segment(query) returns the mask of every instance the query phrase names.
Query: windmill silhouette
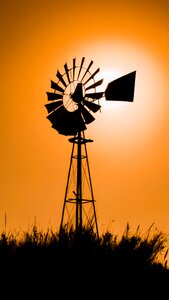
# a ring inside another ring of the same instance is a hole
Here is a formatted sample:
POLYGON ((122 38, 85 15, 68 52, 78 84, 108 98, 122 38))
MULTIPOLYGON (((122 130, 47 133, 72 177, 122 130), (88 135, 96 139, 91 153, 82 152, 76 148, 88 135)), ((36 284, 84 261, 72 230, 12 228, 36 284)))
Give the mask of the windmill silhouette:
POLYGON ((52 123, 52 127, 59 132, 57 133, 67 136, 72 136, 69 140, 72 145, 72 150, 71 154, 64 200, 60 225, 60 229, 61 231, 66 224, 73 226, 76 231, 82 231, 83 226, 86 226, 96 230, 98 236, 98 229, 94 197, 87 150, 87 144, 94 141, 93 140, 85 138, 85 132, 88 124, 92 123, 95 119, 93 115, 102 108, 101 107, 99 100, 104 97, 109 101, 126 101, 133 102, 134 94, 136 71, 127 74, 109 83, 103 92, 96 91, 97 87, 101 85, 103 81, 103 79, 96 81, 95 78, 96 74, 101 70, 98 68, 93 72, 90 71, 93 64, 92 60, 86 68, 85 65, 85 57, 82 57, 80 64, 77 63, 76 58, 73 59, 73 63, 71 68, 65 63, 64 68, 64 72, 62 75, 58 70, 56 74, 57 82, 51 81, 51 86, 52 92, 47 92, 48 102, 45 106, 48 112, 47 119, 52 123))

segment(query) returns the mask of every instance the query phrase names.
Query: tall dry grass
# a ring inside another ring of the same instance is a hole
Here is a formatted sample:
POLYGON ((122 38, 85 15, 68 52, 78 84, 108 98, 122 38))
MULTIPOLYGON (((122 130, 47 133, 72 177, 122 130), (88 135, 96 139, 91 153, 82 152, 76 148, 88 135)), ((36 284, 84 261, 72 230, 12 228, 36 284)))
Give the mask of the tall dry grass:
POLYGON ((1 279, 0 283, 2 287, 6 286, 6 292, 14 292, 23 290, 27 294, 36 294, 36 298, 44 296, 44 292, 48 295, 53 293, 57 294, 62 293, 63 296, 79 296, 78 288, 83 296, 89 294, 99 298, 101 294, 107 297, 126 297, 139 300, 139 296, 147 295, 147 299, 151 299, 159 294, 159 297, 166 293, 165 288, 169 283, 169 270, 167 266, 167 251, 168 235, 150 226, 147 232, 142 233, 139 226, 134 233, 132 232, 128 223, 124 232, 120 237, 108 231, 103 234, 98 238, 91 228, 83 228, 82 232, 77 232, 71 227, 66 227, 59 233, 50 228, 46 232, 40 231, 36 225, 32 226, 30 231, 25 231, 16 233, 4 232, 0 233, 0 265, 1 279))

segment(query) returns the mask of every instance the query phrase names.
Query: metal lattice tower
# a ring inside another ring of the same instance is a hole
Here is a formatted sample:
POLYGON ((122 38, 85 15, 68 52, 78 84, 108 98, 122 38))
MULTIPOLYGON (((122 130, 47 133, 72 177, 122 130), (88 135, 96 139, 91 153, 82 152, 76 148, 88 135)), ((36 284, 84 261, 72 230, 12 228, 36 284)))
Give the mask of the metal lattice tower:
POLYGON ((77 230, 75 231, 82 231, 82 227, 86 226, 96 231, 98 237, 98 228, 96 215, 94 195, 93 190, 91 177, 88 157, 87 148, 87 143, 94 141, 85 138, 85 134, 79 131, 77 137, 71 138, 68 141, 72 143, 72 151, 71 155, 66 188, 61 220, 60 229, 61 231, 65 224, 71 226, 77 230))

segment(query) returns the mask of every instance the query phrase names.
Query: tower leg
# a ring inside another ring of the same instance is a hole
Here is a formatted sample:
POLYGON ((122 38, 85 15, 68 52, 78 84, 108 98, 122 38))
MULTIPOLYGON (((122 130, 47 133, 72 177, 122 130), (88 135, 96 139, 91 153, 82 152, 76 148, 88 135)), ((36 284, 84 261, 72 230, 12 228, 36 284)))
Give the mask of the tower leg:
MULTIPOLYGON (((99 237, 99 234, 98 227, 96 214, 95 203, 93 190, 91 177, 89 163, 87 149, 86 143, 84 144, 85 150, 86 160, 87 166, 87 170, 89 178, 89 182, 91 197, 93 209, 94 218, 94 222, 95 224, 97 237, 99 237)), ((85 140, 85 136, 83 131, 83 137, 85 140)))
POLYGON ((74 152, 75 144, 73 143, 71 155, 69 168, 67 181, 65 194, 63 206, 62 211, 62 213, 60 227, 60 232, 63 228, 63 224, 66 225, 68 225, 68 223, 66 224, 64 224, 64 218, 66 205, 67 201, 68 193, 70 178, 71 171, 72 167, 72 164, 74 152))

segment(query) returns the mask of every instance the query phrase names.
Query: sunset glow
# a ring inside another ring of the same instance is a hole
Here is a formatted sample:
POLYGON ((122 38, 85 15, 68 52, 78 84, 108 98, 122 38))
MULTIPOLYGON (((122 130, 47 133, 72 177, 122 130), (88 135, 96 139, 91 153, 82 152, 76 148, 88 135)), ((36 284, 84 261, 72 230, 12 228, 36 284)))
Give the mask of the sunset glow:
POLYGON ((169 3, 165 1, 123 1, 115 3, 111 1, 86 1, 82 4, 78 1, 32 1, 7 0, 1 2, 1 72, 0 76, 1 92, 1 180, 0 227, 4 230, 4 216, 7 215, 7 229, 16 228, 26 228, 34 222, 35 217, 41 228, 47 228, 49 224, 57 228, 59 227, 71 150, 71 146, 67 137, 58 134, 51 126, 50 122, 46 119, 47 113, 44 106, 47 102, 46 92, 50 90, 50 80, 56 80, 56 73, 58 69, 62 74, 65 61, 70 67, 75 56, 79 62, 84 55, 88 64, 89 60, 94 60, 93 70, 100 67, 100 71, 97 75, 97 79, 105 79, 99 89, 103 91, 109 82, 132 71, 136 71, 135 93, 133 103, 100 100, 101 108, 95 115, 95 121, 86 127, 85 136, 95 141, 88 146, 88 152, 96 204, 97 217, 100 230, 105 230, 110 226, 116 233, 124 231, 127 221, 135 229, 139 224, 144 231, 154 222, 156 226, 169 232, 169 142, 168 138, 169 128, 169 108, 168 89, 169 67, 169 41, 168 37, 169 21, 169 3))

